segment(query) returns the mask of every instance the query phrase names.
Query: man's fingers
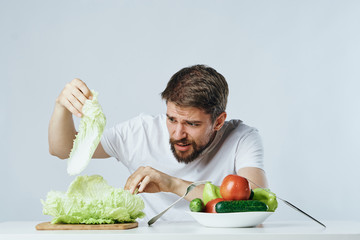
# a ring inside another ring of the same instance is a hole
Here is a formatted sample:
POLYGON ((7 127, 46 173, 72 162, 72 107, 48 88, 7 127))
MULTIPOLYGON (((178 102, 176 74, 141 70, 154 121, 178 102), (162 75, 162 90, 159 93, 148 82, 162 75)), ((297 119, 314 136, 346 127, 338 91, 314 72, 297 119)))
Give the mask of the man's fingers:
POLYGON ((139 187, 138 192, 144 192, 144 191, 146 187, 150 182, 151 180, 149 176, 146 176, 142 181, 139 187))
POLYGON ((129 190, 132 194, 134 192, 136 188, 137 188, 144 177, 143 175, 139 175, 139 174, 134 175, 135 173, 131 175, 128 179, 126 183, 124 188, 125 190, 129 190))
POLYGON ((82 115, 82 109, 87 99, 92 99, 92 95, 90 90, 88 88, 84 82, 79 79, 73 79, 71 82, 66 84, 65 87, 59 96, 57 100, 57 102, 64 106, 65 107, 73 114, 79 117, 83 116, 82 115))
POLYGON ((143 191, 146 186, 151 180, 151 168, 149 167, 145 167, 141 166, 129 177, 126 183, 124 188, 125 190, 129 190, 132 194, 135 190, 135 189, 139 187, 139 192, 143 191), (147 180, 144 182, 145 178, 147 180))
POLYGON ((87 99, 91 99, 89 98, 93 95, 92 94, 90 90, 87 86, 82 80, 76 78, 70 83, 72 84, 78 88, 87 99))
POLYGON ((87 99, 85 95, 78 89, 76 88, 77 89, 73 89, 71 93, 82 105, 84 105, 87 99))
POLYGON ((168 191, 169 187, 168 188, 169 176, 158 171, 148 166, 144 167, 141 166, 129 177, 125 185, 124 190, 128 190, 132 193, 134 192, 136 188, 138 188, 138 192, 153 192, 168 191))
POLYGON ((77 111, 82 112, 82 109, 83 105, 75 96, 71 95, 68 98, 69 102, 73 105, 73 107, 77 109, 77 111))
POLYGON ((66 100, 63 103, 64 106, 73 114, 79 117, 83 116, 82 115, 81 112, 80 112, 72 105, 70 101, 66 100))

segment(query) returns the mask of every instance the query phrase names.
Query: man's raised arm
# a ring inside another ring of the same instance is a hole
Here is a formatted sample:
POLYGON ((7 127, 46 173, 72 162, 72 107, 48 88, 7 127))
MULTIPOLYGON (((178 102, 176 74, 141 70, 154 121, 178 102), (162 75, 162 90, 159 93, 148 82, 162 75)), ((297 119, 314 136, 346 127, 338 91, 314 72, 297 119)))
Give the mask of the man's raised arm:
MULTIPOLYGON (((72 115, 79 117, 83 116, 82 115, 82 108, 86 100, 92 98, 91 92, 84 82, 79 79, 75 79, 66 85, 56 100, 54 111, 51 118, 49 125, 48 134, 49 150, 50 154, 58 157, 64 159, 68 158, 73 145, 73 141, 77 132, 75 128, 72 115)), ((99 155, 99 150, 101 154, 97 157, 108 157, 100 145, 94 155, 99 155)))

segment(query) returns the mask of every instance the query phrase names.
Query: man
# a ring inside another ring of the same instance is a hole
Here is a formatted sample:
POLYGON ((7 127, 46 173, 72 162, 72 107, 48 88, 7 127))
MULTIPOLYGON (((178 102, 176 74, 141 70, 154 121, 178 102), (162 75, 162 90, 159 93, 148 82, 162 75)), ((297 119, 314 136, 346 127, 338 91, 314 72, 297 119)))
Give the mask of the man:
MULTIPOLYGON (((145 211, 148 219, 160 212, 185 193, 187 186, 192 182, 202 180, 212 181, 215 185, 220 185, 223 178, 229 174, 236 174, 246 177, 260 186, 267 187, 267 182, 263 167, 263 150, 260 137, 256 129, 247 126, 239 120, 226 121, 226 108, 228 93, 228 86, 224 77, 214 69, 203 65, 196 65, 182 69, 173 75, 162 94, 167 106, 166 114, 155 116, 141 115, 104 131, 101 141, 94 154, 93 158, 105 158, 114 157, 128 168, 131 174, 126 183, 124 189, 134 192, 136 188, 142 195, 146 206, 145 211)), ((91 92, 84 82, 75 78, 71 83, 67 84, 57 99, 54 111, 49 126, 49 150, 51 154, 63 159, 68 158, 76 132, 71 114, 81 117, 82 107, 86 100, 91 98, 91 92)), ((178 220, 188 219, 184 210, 188 210, 188 202, 184 200, 181 204, 176 205, 173 210, 164 215, 161 219, 178 220)), ((202 198, 203 184, 187 195, 186 200, 191 200, 198 197, 202 198)))

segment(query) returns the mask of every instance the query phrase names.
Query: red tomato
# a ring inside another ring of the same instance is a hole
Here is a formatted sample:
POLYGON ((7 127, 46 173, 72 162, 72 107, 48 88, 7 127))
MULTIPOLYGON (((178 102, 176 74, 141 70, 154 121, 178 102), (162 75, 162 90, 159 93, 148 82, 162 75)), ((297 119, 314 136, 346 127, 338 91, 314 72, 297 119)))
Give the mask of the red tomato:
POLYGON ((225 177, 220 187, 220 193, 223 199, 226 200, 248 200, 250 196, 251 192, 250 184, 249 183, 247 179, 238 175, 237 175, 232 174, 225 177))
POLYGON ((205 212, 210 213, 217 213, 215 209, 216 204, 219 202, 224 201, 224 199, 222 198, 217 198, 215 199, 214 199, 208 202, 205 207, 205 212))

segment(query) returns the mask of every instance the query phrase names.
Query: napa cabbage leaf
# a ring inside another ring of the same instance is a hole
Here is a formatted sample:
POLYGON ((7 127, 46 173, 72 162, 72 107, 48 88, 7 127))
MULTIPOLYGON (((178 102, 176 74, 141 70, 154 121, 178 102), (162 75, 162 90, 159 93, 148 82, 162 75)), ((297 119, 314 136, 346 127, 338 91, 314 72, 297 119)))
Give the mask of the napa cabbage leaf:
POLYGON ((85 224, 113 224, 118 223, 133 222, 138 218, 143 218, 145 215, 143 211, 144 207, 144 203, 142 199, 139 195, 133 195, 127 190, 120 188, 115 188, 111 186, 99 175, 94 175, 90 176, 78 176, 70 185, 67 192, 55 191, 49 191, 45 201, 41 200, 43 207, 43 214, 53 216, 52 223, 85 224))
POLYGON ((83 116, 80 122, 79 126, 79 130, 73 143, 73 147, 70 153, 67 166, 67 171, 69 175, 75 175, 81 173, 86 167, 89 163, 99 143, 106 124, 106 118, 98 101, 98 93, 93 90, 91 90, 93 98, 86 101, 82 108, 83 116))

